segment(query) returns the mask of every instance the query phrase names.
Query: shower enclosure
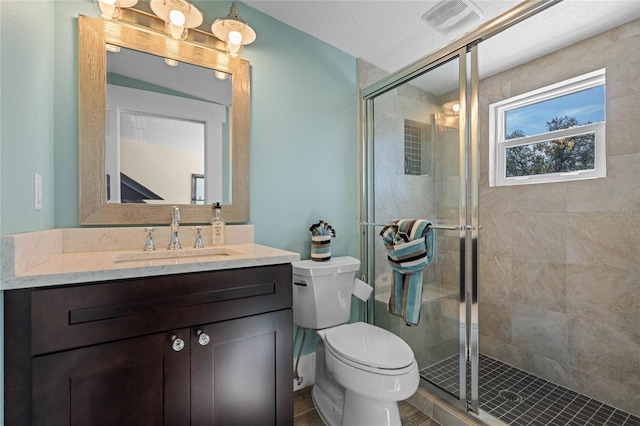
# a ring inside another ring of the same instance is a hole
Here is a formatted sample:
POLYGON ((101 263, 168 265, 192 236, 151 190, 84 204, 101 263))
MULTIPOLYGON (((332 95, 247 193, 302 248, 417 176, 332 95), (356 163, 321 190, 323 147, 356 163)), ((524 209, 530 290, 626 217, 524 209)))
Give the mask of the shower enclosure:
MULTIPOLYGON (((363 126, 361 219, 363 272, 376 291, 365 309, 365 319, 402 337, 412 347, 421 372, 421 386, 456 408, 494 424, 639 425, 640 337, 637 322, 637 279, 640 234, 634 214, 640 202, 638 191, 595 199, 592 195, 636 185, 640 152, 623 150, 620 146, 632 136, 634 125, 620 127, 620 133, 608 138, 608 163, 626 160, 624 171, 610 171, 608 179, 500 188, 488 187, 488 104, 502 100, 514 86, 534 88, 607 66, 607 92, 620 92, 637 84, 631 72, 609 73, 624 69, 624 56, 603 53, 589 63, 584 52, 610 50, 611 32, 549 54, 533 63, 514 66, 501 73, 482 73, 482 56, 493 47, 492 42, 554 11, 556 2, 527 2, 473 33, 362 90, 362 120, 363 126), (424 271, 420 324, 408 327, 402 318, 387 313, 391 287, 391 271, 379 231, 393 219, 430 219, 436 239, 434 262, 424 271), (614 218, 607 208, 628 214, 614 218), (598 252, 584 247, 602 245, 598 252)), ((639 27, 638 19, 612 31, 627 43, 616 48, 634 57, 639 49, 632 47, 639 27)), ((611 120, 634 122, 633 107, 611 120)))
POLYGON ((375 303, 370 304, 370 315, 374 323, 398 334, 412 347, 420 367, 434 365, 445 359, 453 361, 455 367, 446 387, 449 394, 456 397, 461 405, 477 409, 477 383, 467 382, 467 369, 473 375, 477 367, 478 338, 476 293, 477 289, 477 275, 474 271, 477 255, 478 215, 478 167, 476 138, 468 131, 466 123, 477 118, 467 112, 477 104, 477 80, 470 78, 477 66, 477 49, 465 47, 436 60, 401 83, 379 93, 368 101, 367 112, 371 135, 368 151, 373 153, 369 170, 375 185, 368 185, 368 208, 371 220, 363 223, 368 230, 367 234, 376 292, 375 303), (384 248, 378 233, 389 221, 400 218, 429 219, 436 236, 434 261, 425 271, 420 324, 408 328, 402 318, 390 315, 386 308, 390 297, 391 275, 384 248), (398 135, 402 135, 402 142, 398 143, 398 135))

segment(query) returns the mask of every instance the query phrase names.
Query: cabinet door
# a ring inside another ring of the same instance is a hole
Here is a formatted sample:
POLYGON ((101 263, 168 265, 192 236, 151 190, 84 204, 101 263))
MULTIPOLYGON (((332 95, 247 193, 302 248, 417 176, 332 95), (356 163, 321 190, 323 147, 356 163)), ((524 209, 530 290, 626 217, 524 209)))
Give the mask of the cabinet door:
POLYGON ((33 425, 89 425, 94 426, 189 425, 189 384, 190 366, 189 329, 185 329, 56 353, 33 358, 33 425), (181 349, 176 337, 184 342, 181 349))
POLYGON ((292 329, 292 309, 279 311, 211 324, 193 329, 192 338, 191 424, 195 426, 228 425, 289 425, 293 424, 292 329), (200 333, 205 333, 209 338, 200 339, 200 333))

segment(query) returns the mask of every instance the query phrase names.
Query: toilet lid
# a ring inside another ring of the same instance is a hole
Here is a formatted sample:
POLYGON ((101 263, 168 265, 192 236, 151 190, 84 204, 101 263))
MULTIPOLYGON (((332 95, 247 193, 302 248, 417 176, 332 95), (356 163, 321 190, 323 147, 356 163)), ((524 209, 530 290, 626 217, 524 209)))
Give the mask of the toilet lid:
POLYGON ((376 326, 361 322, 347 324, 326 330, 324 341, 339 355, 355 363, 371 367, 383 369, 399 369, 404 368, 412 364, 414 360, 414 355, 407 343, 393 333, 376 326))

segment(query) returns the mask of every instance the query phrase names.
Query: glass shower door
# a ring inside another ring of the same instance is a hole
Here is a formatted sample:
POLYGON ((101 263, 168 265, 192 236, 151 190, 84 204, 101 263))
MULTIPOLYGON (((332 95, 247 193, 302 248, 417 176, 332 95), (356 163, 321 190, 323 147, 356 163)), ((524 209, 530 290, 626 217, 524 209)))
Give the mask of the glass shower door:
POLYGON ((366 147, 364 151, 363 208, 363 248, 367 274, 375 289, 375 301, 368 306, 369 321, 398 335, 410 345, 418 362, 422 381, 427 382, 466 409, 468 398, 469 335, 471 310, 467 305, 468 265, 470 258, 470 232, 468 175, 469 171, 467 122, 467 54, 465 48, 439 61, 385 86, 384 82, 363 97, 366 147), (380 233, 384 225, 395 219, 425 219, 432 222, 435 235, 434 259, 423 273, 423 289, 420 304, 420 322, 408 327, 404 318, 390 313, 388 307, 392 286, 392 271, 380 233))

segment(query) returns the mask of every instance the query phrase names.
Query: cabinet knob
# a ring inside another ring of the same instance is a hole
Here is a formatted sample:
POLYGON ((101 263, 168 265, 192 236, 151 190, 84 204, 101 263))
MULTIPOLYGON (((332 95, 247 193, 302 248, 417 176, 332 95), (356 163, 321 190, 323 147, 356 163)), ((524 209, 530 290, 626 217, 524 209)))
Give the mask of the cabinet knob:
POLYGON ((198 330, 197 333, 198 337, 198 341, 200 345, 205 346, 210 342, 210 336, 205 333, 201 330, 198 330))
POLYGON ((172 336, 172 341, 173 341, 172 345, 172 349, 177 352, 181 351, 184 347, 185 346, 185 342, 181 339, 176 336, 172 336))

